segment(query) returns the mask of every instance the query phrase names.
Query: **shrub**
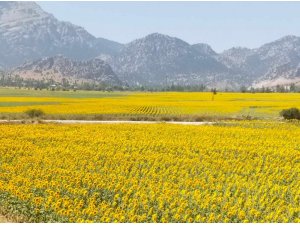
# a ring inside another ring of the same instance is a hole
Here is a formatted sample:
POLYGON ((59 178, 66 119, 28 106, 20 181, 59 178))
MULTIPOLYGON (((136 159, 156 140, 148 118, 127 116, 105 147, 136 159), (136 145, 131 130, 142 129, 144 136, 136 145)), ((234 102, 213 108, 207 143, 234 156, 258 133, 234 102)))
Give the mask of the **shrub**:
POLYGON ((300 120, 300 110, 297 108, 289 108, 291 109, 286 109, 281 111, 280 114, 284 119, 289 119, 287 120, 295 119, 300 120))
POLYGON ((45 114, 42 110, 38 109, 30 109, 26 111, 25 110, 25 114, 31 118, 35 118, 43 116, 45 114))

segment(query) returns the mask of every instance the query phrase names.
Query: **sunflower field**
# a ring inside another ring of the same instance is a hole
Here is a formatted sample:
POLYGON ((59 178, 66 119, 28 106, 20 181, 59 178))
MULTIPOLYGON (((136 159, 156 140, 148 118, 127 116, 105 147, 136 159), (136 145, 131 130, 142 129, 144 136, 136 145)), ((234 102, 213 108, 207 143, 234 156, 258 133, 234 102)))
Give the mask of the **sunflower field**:
POLYGON ((240 117, 247 117, 269 119, 278 118, 281 110, 294 107, 300 108, 300 93, 218 93, 214 96, 208 92, 122 92, 108 92, 86 91, 68 92, 58 91, 54 92, 44 90, 40 91, 28 90, 13 90, 0 88, 0 115, 5 119, 10 118, 6 115, 21 115, 26 111, 32 109, 39 109, 46 113, 45 119, 72 119, 74 118, 87 119, 92 116, 98 115, 97 119, 101 119, 100 114, 113 119, 121 119, 130 120, 130 117, 149 117, 174 116, 191 117, 195 116, 218 117, 227 117, 231 118, 240 117))
POLYGON ((47 124, 12 124, 0 125, 0 213, 11 216, 15 221, 36 222, 296 222, 300 222, 300 124, 295 122, 284 123, 274 122, 252 121, 246 122, 220 123, 215 125, 191 126, 167 124, 135 125, 131 124, 69 125, 47 124))

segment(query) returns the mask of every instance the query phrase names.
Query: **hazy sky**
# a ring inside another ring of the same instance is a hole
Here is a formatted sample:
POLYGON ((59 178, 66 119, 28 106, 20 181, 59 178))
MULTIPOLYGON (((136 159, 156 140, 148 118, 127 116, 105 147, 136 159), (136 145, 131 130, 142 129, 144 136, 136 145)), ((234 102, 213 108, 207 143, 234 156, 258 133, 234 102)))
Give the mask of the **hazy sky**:
POLYGON ((291 34, 300 36, 300 2, 38 2, 43 9, 51 13, 59 19, 70 22, 83 27, 92 34, 97 37, 101 37, 120 42, 126 43, 154 32, 157 32, 180 38, 190 43, 208 43, 218 52, 236 46, 248 47, 253 48, 282 37, 291 34))

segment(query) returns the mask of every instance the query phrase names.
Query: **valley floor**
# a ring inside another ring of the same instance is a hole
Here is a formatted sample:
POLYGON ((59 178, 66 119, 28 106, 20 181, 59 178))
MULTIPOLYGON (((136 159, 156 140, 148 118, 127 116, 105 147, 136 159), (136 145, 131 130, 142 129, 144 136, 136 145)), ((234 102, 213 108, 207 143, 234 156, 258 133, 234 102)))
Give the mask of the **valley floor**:
MULTIPOLYGON (((0 205, 9 215, 16 216, 16 221, 27 222, 277 222, 300 222, 300 181, 300 142, 299 138, 300 122, 277 120, 282 109, 293 107, 300 107, 300 94, 273 94, 218 93, 212 101, 211 93, 177 93, 166 92, 156 93, 134 92, 123 93, 83 92, 59 92, 0 89, 0 205), (44 112, 39 117, 29 114, 32 109, 44 112)), ((10 222, 5 217, 0 216, 0 222, 10 222)))
POLYGON ((208 92, 115 92, 85 91, 69 92, 57 91, 53 92, 44 90, 41 91, 5 88, 0 88, 0 119, 9 120, 29 119, 33 116, 30 111, 35 110, 39 110, 43 113, 38 118, 45 120, 75 120, 116 121, 120 120, 125 121, 178 121, 193 122, 212 121, 229 120, 270 119, 278 119, 281 111, 288 108, 295 107, 300 107, 300 93, 217 93, 215 96, 208 92))

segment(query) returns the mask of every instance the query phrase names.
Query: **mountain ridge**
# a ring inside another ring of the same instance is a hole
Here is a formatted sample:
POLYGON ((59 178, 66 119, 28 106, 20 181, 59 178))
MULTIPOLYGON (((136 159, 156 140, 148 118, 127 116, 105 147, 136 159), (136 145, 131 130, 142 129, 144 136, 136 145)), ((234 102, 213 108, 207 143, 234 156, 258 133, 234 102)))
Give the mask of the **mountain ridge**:
POLYGON ((162 85, 163 82, 167 85, 182 83, 180 84, 190 85, 193 83, 203 84, 205 82, 211 82, 214 73, 216 73, 220 76, 228 72, 227 68, 221 63, 217 61, 214 57, 216 53, 206 44, 191 45, 188 43, 178 38, 158 33, 153 33, 141 38, 137 39, 125 45, 117 56, 110 61, 110 62, 115 72, 121 76, 123 76, 126 81, 132 84, 149 85, 162 85))
MULTIPOLYGON (((122 44, 99 37, 95 37, 83 28, 64 21, 60 21, 51 14, 46 12, 37 4, 33 2, 0 2, 0 69, 10 69, 21 73, 20 66, 26 62, 33 65, 47 57, 56 57, 60 54, 72 61, 103 60, 110 65, 114 74, 123 82, 127 82, 133 86, 139 85, 148 86, 193 85, 205 85, 209 87, 226 88, 237 88, 241 86, 266 87, 280 84, 287 85, 300 79, 300 37, 293 35, 288 35, 254 49, 239 47, 234 47, 219 53, 215 52, 212 47, 204 43, 190 44, 178 38, 158 33, 153 33, 137 39, 126 44, 122 44)), ((41 74, 35 74, 36 79, 40 79, 41 74)), ((86 65, 78 63, 77 67, 86 65)))
POLYGON ((97 38, 90 34, 84 28, 71 24, 73 23, 58 20, 52 15, 42 10, 40 6, 33 2, 0 2, 0 41, 5 44, 0 47, 0 57, 2 60, 2 65, 9 68, 25 63, 25 59, 30 61, 49 56, 54 56, 58 54, 62 54, 73 59, 83 60, 93 58, 101 54, 115 54, 122 45, 112 41, 101 38, 97 38))

